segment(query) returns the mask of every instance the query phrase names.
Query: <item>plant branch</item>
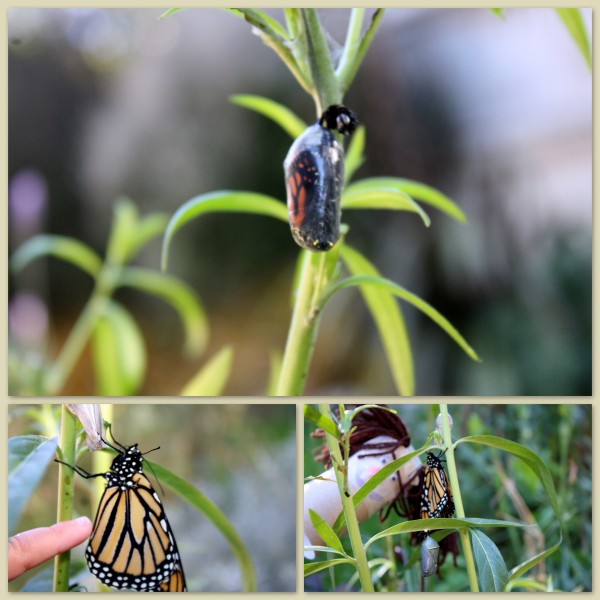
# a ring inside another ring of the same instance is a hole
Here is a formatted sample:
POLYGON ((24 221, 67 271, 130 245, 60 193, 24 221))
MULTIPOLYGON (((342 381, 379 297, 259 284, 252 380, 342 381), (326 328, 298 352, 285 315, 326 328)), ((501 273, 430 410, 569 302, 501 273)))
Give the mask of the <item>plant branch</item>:
MULTIPOLYGON (((57 522, 66 521, 72 519, 73 513, 74 480, 74 472, 67 465, 60 464, 59 469, 57 506, 57 522)), ((61 437, 60 446, 62 454, 61 459, 71 465, 75 464, 76 456, 76 433, 77 419, 63 404, 61 418, 61 437)), ((69 592, 69 578, 70 550, 55 556, 55 562, 53 592, 69 592)))
MULTIPOLYGON (((362 588, 364 592, 374 592, 374 590, 366 555, 362 542, 358 521, 352 497, 345 494, 347 486, 347 475, 349 452, 343 458, 340 449, 338 440, 331 434, 326 431, 325 434, 330 453, 346 521, 346 525, 362 588)), ((325 404, 319 404, 319 410, 324 417, 330 418, 329 406, 325 404)), ((349 432, 345 435, 349 440, 349 432)))
MULTIPOLYGON (((465 515, 459 483, 454 454, 454 448, 452 442, 452 438, 449 413, 447 404, 440 404, 440 412, 442 419, 442 436, 446 450, 446 458, 449 478, 456 510, 456 516, 460 518, 465 518, 465 515)), ((478 592, 479 590, 476 569, 469 533, 466 528, 460 528, 459 533, 465 559, 470 587, 472 592, 478 592)))

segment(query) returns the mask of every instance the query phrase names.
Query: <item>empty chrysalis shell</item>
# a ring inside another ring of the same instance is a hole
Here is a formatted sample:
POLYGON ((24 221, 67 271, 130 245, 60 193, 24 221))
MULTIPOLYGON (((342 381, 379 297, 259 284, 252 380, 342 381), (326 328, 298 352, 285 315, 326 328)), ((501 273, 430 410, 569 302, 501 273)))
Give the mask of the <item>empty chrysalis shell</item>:
MULTIPOLYGON (((437 432, 441 435, 443 435, 443 423, 442 416, 443 415, 439 414, 436 420, 436 428, 437 432)), ((448 420, 450 427, 451 430, 453 426, 453 421, 451 416, 452 415, 448 414, 448 420)))
POLYGON ((318 122, 306 129, 293 143, 284 162, 284 166, 288 209, 291 231, 294 239, 301 247, 314 251, 326 251, 332 248, 339 239, 341 214, 340 200, 344 179, 344 150, 331 130, 347 135, 355 129, 357 121, 353 112, 341 105, 333 105, 323 112, 318 122))
POLYGON ((439 553, 440 548, 438 542, 428 535, 421 545, 421 565, 423 577, 429 577, 437 572, 439 553))

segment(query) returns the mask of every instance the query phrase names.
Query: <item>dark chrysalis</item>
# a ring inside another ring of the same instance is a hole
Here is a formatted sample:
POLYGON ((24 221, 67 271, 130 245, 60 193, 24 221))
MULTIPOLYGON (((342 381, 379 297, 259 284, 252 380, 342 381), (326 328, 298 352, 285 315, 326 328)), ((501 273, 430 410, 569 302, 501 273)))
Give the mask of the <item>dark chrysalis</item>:
POLYGON ((295 240, 301 247, 314 251, 326 251, 331 249, 339 239, 341 214, 340 199, 344 178, 344 150, 331 130, 335 130, 344 135, 350 134, 356 127, 358 122, 353 112, 341 105, 332 105, 325 110, 317 123, 306 129, 293 143, 284 162, 288 209, 291 231, 295 240))

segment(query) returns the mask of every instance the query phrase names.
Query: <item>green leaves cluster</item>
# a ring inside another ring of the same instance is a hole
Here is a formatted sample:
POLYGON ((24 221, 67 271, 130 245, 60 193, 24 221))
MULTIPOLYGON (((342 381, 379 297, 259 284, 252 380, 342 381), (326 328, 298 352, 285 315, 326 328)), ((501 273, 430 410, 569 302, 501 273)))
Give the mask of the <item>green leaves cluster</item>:
MULTIPOLYGON (((357 250, 348 245, 344 239, 337 249, 330 251, 325 259, 331 274, 318 298, 312 302, 312 312, 319 315, 333 295, 348 287, 358 287, 375 321, 398 392, 402 395, 414 395, 414 366, 409 336, 397 298, 404 300, 427 315, 439 326, 475 361, 480 358, 463 337, 440 312, 414 294, 382 276, 375 266, 357 250), (351 277, 340 279, 342 264, 346 267, 351 277)), ((342 195, 341 201, 342 211, 374 209, 405 211, 416 214, 427 228, 431 219, 420 204, 434 208, 461 223, 466 223, 466 216, 457 204, 441 192, 425 184, 403 178, 387 177, 370 178, 350 183, 350 178, 364 161, 365 129, 361 126, 351 140, 346 156, 346 173, 348 184, 342 195)), ((211 212, 242 212, 271 217, 287 224, 288 220, 286 205, 278 199, 254 192, 222 190, 196 196, 180 207, 169 221, 164 238, 161 263, 164 270, 168 268, 170 248, 177 231, 192 220, 211 212)), ((307 124, 286 107, 272 100, 252 95, 237 95, 231 98, 234 103, 257 112, 271 119, 293 138, 301 134, 307 124)), ((283 385, 278 388, 278 394, 287 395, 301 393, 304 383, 296 381, 293 386, 283 385)), ((298 273, 302 273, 301 262, 307 260, 303 251, 300 255, 298 273)), ((316 317, 313 323, 316 335, 317 321, 316 317)))
MULTIPOLYGON (((418 531, 435 529, 434 538, 439 540, 453 530, 469 531, 473 551, 473 559, 477 569, 479 590, 484 591, 507 591, 515 585, 523 586, 523 576, 535 566, 557 550, 562 542, 563 516, 549 467, 539 455, 521 444, 497 436, 481 435, 462 438, 453 443, 455 448, 462 442, 488 446, 516 457, 529 467, 542 487, 559 527, 558 536, 552 531, 557 539, 545 550, 515 566, 509 571, 499 549, 491 539, 480 530, 484 528, 515 528, 523 530, 531 525, 523 522, 469 517, 437 519, 417 519, 396 524, 372 536, 363 543, 364 550, 368 552, 372 545, 387 538, 418 531)), ((307 550, 335 555, 335 557, 305 563, 305 576, 343 564, 355 564, 355 559, 345 548, 340 536, 345 528, 345 519, 343 511, 333 525, 329 525, 316 512, 310 511, 310 519, 326 546, 308 546, 307 550)), ((431 445, 427 445, 387 464, 353 494, 352 499, 355 510, 386 479, 415 457, 435 449, 431 445)), ((329 432, 340 443, 343 437, 341 422, 332 414, 324 415, 313 407, 305 406, 304 419, 329 432)), ((382 560, 389 569, 393 564, 385 559, 369 559, 373 575, 382 568, 382 560)), ((403 573, 419 563, 419 551, 417 547, 402 569, 403 573)), ((348 418, 352 419, 352 413, 346 413, 348 418)))
MULTIPOLYGON (((205 349, 208 341, 209 329, 204 309, 197 295, 188 284, 171 275, 159 271, 130 264, 145 246, 164 232, 168 221, 166 214, 156 213, 141 217, 131 200, 122 197, 116 204, 112 229, 104 259, 90 247, 75 239, 54 235, 39 235, 25 242, 12 256, 11 265, 16 273, 41 257, 54 257, 71 264, 90 276, 95 281, 92 295, 55 362, 44 367, 36 393, 52 395, 60 392, 87 342, 91 340, 92 354, 96 377, 96 393, 100 395, 130 395, 140 391, 145 378, 147 365, 147 354, 142 333, 134 318, 125 306, 113 297, 120 288, 130 288, 159 298, 174 308, 180 318, 185 337, 183 354, 196 359, 205 349)), ((203 387, 197 385, 187 388, 188 393, 202 391, 203 387)), ((220 392, 224 383, 217 386, 212 385, 212 391, 220 392)))
POLYGON ((346 38, 340 59, 336 66, 330 54, 326 34, 321 26, 316 9, 284 8, 286 27, 260 9, 225 9, 244 19, 254 27, 263 42, 277 53, 304 90, 313 97, 318 115, 330 104, 341 103, 344 93, 348 90, 369 47, 376 33, 384 13, 384 9, 376 9, 366 30, 362 33, 365 9, 352 9, 346 38))

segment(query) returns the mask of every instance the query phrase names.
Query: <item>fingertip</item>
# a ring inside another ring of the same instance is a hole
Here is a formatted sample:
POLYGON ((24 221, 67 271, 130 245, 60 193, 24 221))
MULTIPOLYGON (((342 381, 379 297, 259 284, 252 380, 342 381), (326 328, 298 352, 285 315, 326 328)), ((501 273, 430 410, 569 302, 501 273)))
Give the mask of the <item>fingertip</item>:
POLYGON ((86 516, 83 516, 73 520, 73 525, 77 525, 78 528, 83 531, 87 532, 91 532, 92 526, 91 520, 86 516))

